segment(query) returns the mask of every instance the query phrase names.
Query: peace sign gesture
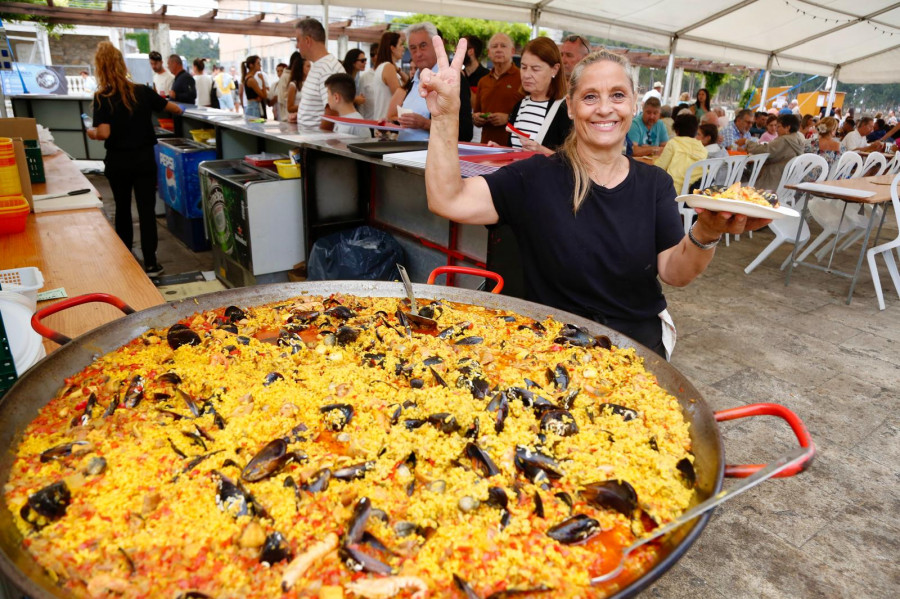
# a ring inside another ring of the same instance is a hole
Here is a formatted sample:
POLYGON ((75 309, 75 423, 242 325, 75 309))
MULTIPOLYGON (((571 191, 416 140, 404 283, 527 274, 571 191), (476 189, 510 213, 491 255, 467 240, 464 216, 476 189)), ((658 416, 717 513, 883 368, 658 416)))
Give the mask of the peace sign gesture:
POLYGON ((450 63, 441 38, 435 35, 432 40, 437 58, 438 72, 434 72, 429 69, 424 69, 420 75, 419 93, 426 99, 426 103, 432 119, 439 119, 443 117, 450 116, 457 119, 460 108, 460 91, 461 71, 467 47, 467 42, 464 37, 459 40, 453 62, 450 63))

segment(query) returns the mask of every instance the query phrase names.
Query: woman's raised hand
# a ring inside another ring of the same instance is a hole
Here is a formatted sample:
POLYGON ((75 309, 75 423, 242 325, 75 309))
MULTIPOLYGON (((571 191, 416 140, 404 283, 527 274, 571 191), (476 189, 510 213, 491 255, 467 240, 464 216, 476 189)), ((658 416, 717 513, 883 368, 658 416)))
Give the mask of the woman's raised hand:
POLYGON ((467 42, 464 37, 459 40, 453 62, 449 62, 442 40, 438 35, 432 39, 436 55, 438 69, 436 73, 429 69, 422 69, 420 76, 419 94, 426 99, 427 107, 433 119, 449 116, 458 117, 460 106, 460 89, 461 71, 467 47, 467 42))

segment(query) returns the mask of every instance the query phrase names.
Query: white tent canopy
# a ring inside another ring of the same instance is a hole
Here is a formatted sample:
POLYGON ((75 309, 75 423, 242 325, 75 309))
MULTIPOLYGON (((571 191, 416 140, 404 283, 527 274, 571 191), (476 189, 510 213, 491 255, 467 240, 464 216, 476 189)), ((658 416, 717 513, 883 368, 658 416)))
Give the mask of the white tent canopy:
POLYGON ((771 68, 830 76, 839 66, 840 80, 849 83, 892 83, 900 80, 900 3, 877 0, 707 0, 701 1, 661 0, 320 0, 319 4, 386 9, 536 24, 668 51, 674 46, 674 53, 680 56, 734 63, 764 69, 772 58, 771 68))

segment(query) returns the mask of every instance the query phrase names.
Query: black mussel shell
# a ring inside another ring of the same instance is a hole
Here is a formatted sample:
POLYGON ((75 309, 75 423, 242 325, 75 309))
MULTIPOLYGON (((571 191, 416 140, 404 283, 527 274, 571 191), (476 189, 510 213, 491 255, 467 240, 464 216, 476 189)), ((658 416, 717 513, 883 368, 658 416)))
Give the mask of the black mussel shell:
POLYGON ((554 496, 562 502, 569 507, 570 511, 574 508, 574 503, 572 498, 567 492, 562 491, 554 494, 554 496))
POLYGON ((177 595, 175 599, 212 599, 211 596, 199 591, 191 590, 177 595))
POLYGON ((250 342, 250 338, 246 336, 241 335, 236 338, 236 339, 239 344, 244 345, 248 345, 250 342))
POLYGON ((49 523, 48 521, 63 517, 71 501, 71 494, 65 482, 59 481, 42 488, 28 497, 27 503, 20 509, 20 516, 36 528, 40 528, 49 523))
POLYGON ((339 555, 344 564, 351 570, 355 572, 371 572, 376 574, 389 575, 393 574, 393 569, 387 564, 369 555, 362 551, 359 545, 355 544, 349 544, 347 545, 342 545, 339 550, 339 555))
POLYGON ((246 319, 246 315, 243 310, 235 306, 228 306, 224 311, 224 315, 231 323, 235 323, 241 320, 246 319))
POLYGON ((252 516, 257 515, 264 516, 264 511, 257 503, 251 494, 244 489, 241 484, 233 481, 219 472, 212 471, 217 478, 217 488, 216 503, 220 510, 228 513, 236 518, 240 516, 248 515, 252 516))
POLYGON ((236 325, 229 323, 218 325, 217 329, 225 331, 236 335, 239 331, 236 325))
POLYGON ((352 405, 343 403, 336 403, 323 406, 319 409, 322 414, 330 415, 331 413, 338 412, 343 416, 338 419, 334 419, 334 416, 328 416, 325 422, 327 429, 334 431, 341 431, 346 425, 350 423, 354 414, 354 409, 352 405))
POLYGON ((514 462, 517 468, 525 473, 528 478, 534 480, 538 470, 542 472, 550 479, 559 479, 564 475, 558 462, 553 458, 539 451, 529 449, 523 446, 517 445, 515 451, 515 455, 514 462))
POLYGON ((128 408, 135 408, 142 400, 144 396, 144 378, 140 375, 135 375, 132 379, 124 395, 124 405, 128 408))
POLYGON ((558 403, 560 407, 566 410, 571 410, 574 406, 575 400, 580 392, 580 388, 573 387, 564 395, 558 398, 558 403))
POLYGON ((162 383, 166 383, 174 385, 179 385, 182 381, 181 377, 176 373, 171 371, 162 374, 156 377, 156 382, 162 383))
POLYGON ((356 341, 360 334, 360 330, 349 326, 340 326, 336 333, 336 337, 338 344, 343 345, 356 341))
POLYGON ((404 425, 406 429, 411 431, 420 428, 426 424, 428 420, 422 419, 404 419, 404 425))
POLYGON ((287 462, 291 456, 287 452, 287 442, 283 439, 275 439, 263 447, 248 463, 241 473, 241 478, 248 482, 256 482, 264 479, 278 472, 287 462))
POLYGON ((470 458, 486 479, 500 473, 500 471, 487 452, 470 441, 465 447, 465 455, 470 458))
POLYGON ((506 509, 508 505, 508 498, 507 494, 503 488, 497 486, 488 488, 488 498, 486 502, 489 506, 506 509))
POLYGON ((563 544, 572 544, 581 542, 592 536, 601 530, 600 525, 598 521, 583 514, 576 514, 568 519, 548 529, 547 534, 555 540, 563 544))
POLYGON ((384 353, 378 352, 376 353, 370 352, 368 353, 364 353, 363 358, 362 364, 371 367, 382 365, 384 360, 386 356, 384 353))
POLYGON ((688 488, 693 488, 696 482, 696 473, 692 462, 687 457, 680 459, 676 466, 677 470, 681 473, 688 488))
POLYGON ((320 315, 320 311, 298 311, 292 313, 292 317, 294 321, 299 321, 300 323, 307 324, 311 323, 317 319, 320 315))
POLYGON ((46 463, 53 460, 60 460, 72 455, 73 451, 77 453, 77 448, 80 446, 86 446, 85 449, 92 445, 86 441, 73 441, 54 446, 46 450, 40 454, 40 463, 46 463))
POLYGON ((364 478, 366 472, 375 467, 375 461, 368 461, 366 462, 345 467, 334 470, 332 474, 332 478, 347 481, 364 478))
POLYGON ((411 388, 415 389, 419 389, 423 388, 424 384, 424 380, 420 378, 412 378, 409 382, 411 388))
POLYGON ((340 320, 347 320, 357 315, 347 307, 340 305, 338 305, 333 307, 326 310, 325 314, 330 317, 336 318, 340 320))
POLYGON ((534 504, 534 509, 533 511, 536 516, 543 519, 545 516, 543 501, 540 495, 539 491, 535 491, 533 496, 534 504))
POLYGON ((455 345, 474 345, 482 343, 484 341, 483 337, 477 336, 469 336, 459 340, 455 342, 455 345))
POLYGON ((170 347, 174 350, 184 345, 188 345, 195 346, 200 344, 201 340, 197 333, 182 324, 178 323, 168 329, 167 337, 167 341, 170 347))
POLYGON ((448 385, 444 379, 440 375, 433 367, 429 366, 429 369, 436 382, 442 386, 447 389, 448 385))
POLYGON ((552 370, 548 367, 546 372, 548 383, 552 383, 556 389, 563 392, 567 390, 570 380, 568 372, 563 364, 557 364, 557 366, 552 370))
POLYGON ((342 540, 344 544, 357 543, 361 540, 368 520, 371 514, 372 510, 371 500, 367 497, 361 497, 354 506, 354 509, 348 524, 347 530, 342 540))
POLYGON ((301 485, 301 488, 306 491, 313 493, 324 491, 327 489, 333 472, 328 468, 323 468, 314 473, 309 480, 301 485))
POLYGON ((611 509, 631 518, 638 506, 637 496, 633 487, 627 481, 611 480, 587 484, 580 493, 587 503, 599 509, 611 509))
POLYGON ((554 343, 566 344, 578 347, 593 347, 596 343, 594 339, 586 328, 569 324, 565 324, 561 329, 558 337, 554 339, 554 343))
POLYGON ((432 356, 427 358, 422 363, 427 366, 433 366, 444 362, 443 358, 436 356, 432 356))
POLYGON ((456 574, 453 574, 453 580, 456 587, 462 592, 466 599, 482 599, 472 588, 465 580, 456 574))
POLYGON ((198 417, 202 414, 196 402, 189 394, 185 392, 180 389, 176 389, 176 394, 187 406, 191 413, 194 417, 198 417))
POLYGON ((776 194, 770 191, 766 190, 767 191, 761 191, 760 193, 764 199, 768 201, 773 207, 778 205, 778 198, 776 194))
POLYGON ((560 409, 550 409, 545 412, 541 418, 540 425, 541 430, 555 433, 563 437, 574 435, 578 433, 579 429, 572 414, 566 410, 560 409))
POLYGON ((278 372, 272 372, 267 374, 264 380, 264 386, 268 386, 279 380, 284 380, 284 376, 278 372))
POLYGON ((639 414, 637 411, 617 404, 607 403, 603 403, 598 406, 601 412, 608 411, 622 417, 625 422, 627 422, 638 418, 639 414))
POLYGON ((454 415, 447 413, 436 413, 428 416, 427 421, 446 434, 452 434, 462 429, 454 415))
POLYGON ((264 563, 273 564, 283 561, 292 559, 293 555, 287 540, 281 533, 276 531, 271 533, 267 536, 260 554, 259 562, 264 563))

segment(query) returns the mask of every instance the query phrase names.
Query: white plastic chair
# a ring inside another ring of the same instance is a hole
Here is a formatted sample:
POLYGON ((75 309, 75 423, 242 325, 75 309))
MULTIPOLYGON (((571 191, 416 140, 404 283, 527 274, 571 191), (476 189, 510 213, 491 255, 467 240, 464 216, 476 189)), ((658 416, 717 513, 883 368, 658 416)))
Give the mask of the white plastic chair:
POLYGON ((862 168, 862 176, 879 176, 885 173, 888 166, 886 157, 881 152, 871 152, 867 157, 862 168), (876 167, 877 165, 877 170, 872 170, 876 167))
POLYGON ((747 186, 754 187, 764 164, 770 154, 768 153, 764 153, 760 154, 756 154, 748 156, 745 166, 750 168, 750 172, 746 184, 747 186))
MULTIPOLYGON (((748 155, 730 155, 722 158, 724 164, 719 169, 716 179, 716 183, 728 187, 740 180, 748 160, 748 155)), ((725 233, 725 242, 726 246, 730 246, 730 235, 725 233)), ((740 239, 740 235, 735 235, 736 240, 740 239)))
MULTIPOLYGON (((876 293, 879 309, 884 311, 885 307, 881 284, 875 259, 879 254, 883 255, 896 292, 900 298, 900 275, 893 254, 893 250, 900 247, 900 231, 894 240, 868 249, 866 255, 876 293)), ((896 219, 900 230, 900 198, 898 198, 898 185, 900 185, 900 174, 897 174, 891 184, 891 199, 896 219)))
MULTIPOLYGON (((802 154, 790 160, 786 165, 776 192, 780 204, 791 207, 796 209, 799 205, 796 191, 788 189, 784 186, 799 183, 818 169, 815 182, 822 182, 827 175, 828 165, 824 158, 813 154, 802 154)), ((793 243, 799 247, 810 239, 810 233, 807 223, 798 216, 775 220, 768 225, 775 235, 775 239, 745 268, 745 273, 749 274, 781 245, 786 242, 793 243), (800 227, 800 233, 798 237, 798 227, 800 227)))
POLYGON ((893 158, 889 161, 885 169, 882 174, 895 174, 900 173, 900 150, 894 154, 893 158))
MULTIPOLYGON (((696 168, 701 169, 701 175, 699 179, 699 189, 703 189, 713 184, 718 171, 724 163, 724 158, 716 158, 697 161, 689 166, 686 171, 684 181, 682 186, 681 195, 688 195, 691 184, 691 176, 696 168)), ((678 209, 683 218, 685 235, 688 234, 693 218, 696 214, 693 208, 689 207, 686 203, 682 203, 678 209)))
MULTIPOLYGON (((849 234, 853 234, 866 228, 867 219, 856 210, 845 202, 839 200, 814 197, 810 199, 808 209, 810 214, 823 230, 812 243, 808 245, 795 260, 802 261, 812 252, 827 241, 833 236, 842 237, 849 234)), ((848 151, 842 154, 839 160, 833 163, 827 180, 834 180, 854 178, 859 176, 863 171, 863 160, 856 152, 848 151)), ((829 246, 825 245, 816 256, 820 262, 829 251, 829 246)))

